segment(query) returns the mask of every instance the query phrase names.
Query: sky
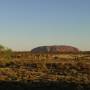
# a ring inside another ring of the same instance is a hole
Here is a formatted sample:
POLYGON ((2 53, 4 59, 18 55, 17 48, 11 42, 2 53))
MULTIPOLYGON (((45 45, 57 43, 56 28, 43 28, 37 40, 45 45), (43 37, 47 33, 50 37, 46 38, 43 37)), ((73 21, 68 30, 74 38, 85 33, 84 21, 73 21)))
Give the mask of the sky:
POLYGON ((13 50, 22 50, 20 51, 26 50, 30 50, 35 47, 46 45, 44 46, 51 45, 67 45, 74 46, 80 49, 81 50, 90 50, 90 40, 89 42, 90 36, 90 0, 0 0, 0 44, 1 44, 12 49, 13 50))

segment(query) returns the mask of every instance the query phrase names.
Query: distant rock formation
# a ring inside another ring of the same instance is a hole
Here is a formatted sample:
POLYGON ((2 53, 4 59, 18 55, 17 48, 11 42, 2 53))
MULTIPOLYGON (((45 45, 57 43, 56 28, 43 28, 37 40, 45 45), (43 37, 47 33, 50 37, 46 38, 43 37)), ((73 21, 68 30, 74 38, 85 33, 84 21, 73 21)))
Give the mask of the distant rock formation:
POLYGON ((37 47, 31 50, 32 53, 69 53, 70 52, 75 53, 79 52, 79 49, 75 47, 63 45, 56 45, 52 46, 43 46, 37 47))

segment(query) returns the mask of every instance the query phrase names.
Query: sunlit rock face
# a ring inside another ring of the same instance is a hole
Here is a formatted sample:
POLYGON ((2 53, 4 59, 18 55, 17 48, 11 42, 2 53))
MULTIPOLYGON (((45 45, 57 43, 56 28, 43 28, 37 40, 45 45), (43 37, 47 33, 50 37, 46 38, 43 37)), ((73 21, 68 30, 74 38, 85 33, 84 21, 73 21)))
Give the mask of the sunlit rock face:
POLYGON ((31 50, 32 53, 65 53, 63 52, 67 53, 70 52, 75 53, 79 52, 79 49, 75 47, 71 46, 61 45, 55 45, 53 46, 43 46, 37 47, 31 50))

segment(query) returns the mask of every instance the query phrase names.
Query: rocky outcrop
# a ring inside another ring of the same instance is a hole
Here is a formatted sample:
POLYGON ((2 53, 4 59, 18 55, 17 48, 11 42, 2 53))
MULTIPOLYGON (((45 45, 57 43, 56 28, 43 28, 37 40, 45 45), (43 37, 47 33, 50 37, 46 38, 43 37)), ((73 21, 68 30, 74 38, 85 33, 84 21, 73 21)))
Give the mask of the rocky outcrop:
POLYGON ((37 47, 31 50, 32 53, 62 53, 66 52, 66 53, 70 52, 75 53, 79 52, 79 49, 75 47, 63 45, 58 45, 60 46, 55 45, 53 46, 43 46, 37 47))

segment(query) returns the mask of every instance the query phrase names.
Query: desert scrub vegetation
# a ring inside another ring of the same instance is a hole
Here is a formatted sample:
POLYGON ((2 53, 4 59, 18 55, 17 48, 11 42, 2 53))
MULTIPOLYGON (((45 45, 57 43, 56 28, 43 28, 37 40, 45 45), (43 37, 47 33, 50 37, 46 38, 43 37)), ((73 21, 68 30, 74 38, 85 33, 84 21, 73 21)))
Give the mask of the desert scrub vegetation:
POLYGON ((63 82, 71 83, 86 84, 90 84, 90 60, 85 58, 84 59, 80 58, 77 57, 80 55, 76 54, 75 55, 70 53, 70 54, 65 54, 66 56, 64 59, 64 53, 63 56, 62 54, 63 58, 59 57, 58 56, 57 54, 53 55, 55 54, 33 54, 29 53, 25 54, 25 53, 14 56, 12 55, 14 55, 12 51, 12 50, 5 48, 1 46, 0 47, 0 81, 9 81, 28 82, 32 81, 33 82, 51 82, 51 81, 58 82, 62 81, 63 82), (70 55, 70 58, 68 58, 69 56, 70 55), (72 58, 73 57, 75 58, 72 58))
POLYGON ((2 62, 7 63, 9 63, 12 59, 11 54, 12 56, 12 50, 8 48, 1 45, 0 46, 0 60, 2 60, 2 62))
POLYGON ((12 62, 9 63, 9 65, 6 65, 2 67, 1 65, 0 68, 0 80, 15 81, 24 81, 22 82, 26 81, 24 82, 29 81, 39 81, 37 82, 42 81, 64 81, 69 82, 80 83, 84 84, 83 83, 87 84, 90 83, 90 63, 86 64, 88 63, 83 62, 83 63, 79 61, 80 62, 72 63, 73 62, 69 63, 71 62, 67 63, 69 62, 61 63, 63 62, 57 63, 44 63, 44 64, 41 62, 37 63, 33 62, 35 63, 30 63, 32 62, 25 64, 27 63, 23 64, 21 63, 23 62, 20 63, 12 61, 12 62))

